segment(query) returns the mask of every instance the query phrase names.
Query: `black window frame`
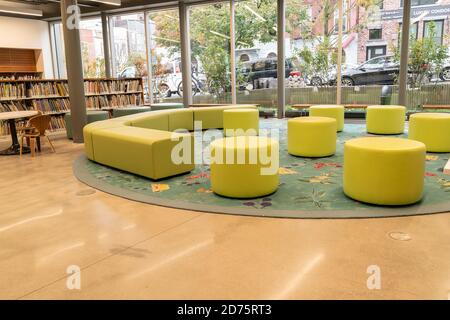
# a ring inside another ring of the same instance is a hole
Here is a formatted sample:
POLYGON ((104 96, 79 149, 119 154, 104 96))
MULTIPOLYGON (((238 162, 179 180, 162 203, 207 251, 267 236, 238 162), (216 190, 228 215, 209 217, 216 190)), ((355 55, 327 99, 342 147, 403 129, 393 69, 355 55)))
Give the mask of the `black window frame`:
POLYGON ((373 46, 366 46, 366 61, 367 61, 374 58, 384 56, 387 54, 387 45, 377 45, 373 46), (378 48, 383 48, 383 54, 378 55, 369 57, 369 51, 377 49, 378 48))
POLYGON ((442 23, 441 24, 441 30, 440 43, 438 44, 442 45, 443 43, 444 32, 444 28, 445 20, 443 19, 438 19, 436 20, 430 20, 424 21, 423 25, 422 36, 424 38, 425 38, 426 26, 428 24, 434 22, 435 24, 438 22, 442 23))

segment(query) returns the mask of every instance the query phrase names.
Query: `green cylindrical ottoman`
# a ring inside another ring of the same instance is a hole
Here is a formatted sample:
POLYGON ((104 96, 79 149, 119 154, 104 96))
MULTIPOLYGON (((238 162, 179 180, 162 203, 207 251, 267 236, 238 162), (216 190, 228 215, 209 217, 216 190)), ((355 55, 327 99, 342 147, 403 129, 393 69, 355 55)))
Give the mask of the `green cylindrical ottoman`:
MULTIPOLYGON (((90 123, 103 120, 107 120, 109 117, 109 113, 106 111, 87 111, 87 123, 90 123)), ((73 138, 72 129, 71 116, 70 112, 66 113, 64 117, 66 129, 67 139, 72 139, 73 138)))
POLYGON ((150 105, 152 111, 164 110, 171 109, 179 109, 184 108, 184 107, 183 103, 156 103, 150 105))
POLYGON ((112 117, 115 118, 134 114, 139 113, 151 111, 150 107, 127 107, 123 108, 117 108, 113 109, 112 113, 112 117))

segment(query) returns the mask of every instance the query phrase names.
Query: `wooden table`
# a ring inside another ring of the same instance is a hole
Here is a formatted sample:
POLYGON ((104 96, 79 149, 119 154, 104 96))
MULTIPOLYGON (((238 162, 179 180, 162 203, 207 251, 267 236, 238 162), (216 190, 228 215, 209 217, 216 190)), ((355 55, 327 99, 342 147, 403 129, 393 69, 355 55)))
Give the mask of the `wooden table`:
MULTIPOLYGON (((16 126, 16 121, 29 118, 34 116, 39 113, 36 111, 14 111, 10 112, 0 112, 0 121, 7 121, 9 126, 11 137, 12 143, 10 147, 2 151, 0 151, 0 155, 16 155, 20 154, 20 146, 17 135, 16 126)), ((23 153, 29 153, 30 149, 27 147, 23 147, 23 153)))

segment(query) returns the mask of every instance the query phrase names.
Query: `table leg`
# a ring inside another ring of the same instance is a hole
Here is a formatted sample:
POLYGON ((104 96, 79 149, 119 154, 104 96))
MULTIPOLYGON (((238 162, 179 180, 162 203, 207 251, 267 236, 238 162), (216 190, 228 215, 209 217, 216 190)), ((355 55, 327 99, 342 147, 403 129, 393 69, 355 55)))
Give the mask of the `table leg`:
MULTIPOLYGON (((0 155, 19 155, 20 153, 20 145, 18 140, 16 128, 15 121, 14 119, 9 119, 8 122, 9 127, 11 136, 12 144, 10 147, 2 151, 0 151, 0 155)), ((22 153, 29 153, 30 151, 29 147, 24 146, 23 149, 22 153)))

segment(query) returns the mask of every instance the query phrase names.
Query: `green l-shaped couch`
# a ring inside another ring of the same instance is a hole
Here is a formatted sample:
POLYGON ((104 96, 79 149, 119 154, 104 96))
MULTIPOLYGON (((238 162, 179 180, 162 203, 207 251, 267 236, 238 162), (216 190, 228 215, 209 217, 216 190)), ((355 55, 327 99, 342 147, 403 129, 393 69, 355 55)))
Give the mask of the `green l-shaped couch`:
POLYGON ((193 135, 188 132, 183 133, 173 132, 182 129, 194 131, 194 121, 201 121, 202 129, 223 128, 223 110, 235 108, 256 108, 256 106, 246 105, 228 105, 230 106, 204 107, 153 111, 96 122, 86 125, 83 130, 86 156, 93 161, 112 167, 156 180, 188 172, 194 169, 194 150, 193 135), (175 137, 191 139, 191 163, 174 164, 171 155, 173 147, 180 142, 172 139, 175 137))

